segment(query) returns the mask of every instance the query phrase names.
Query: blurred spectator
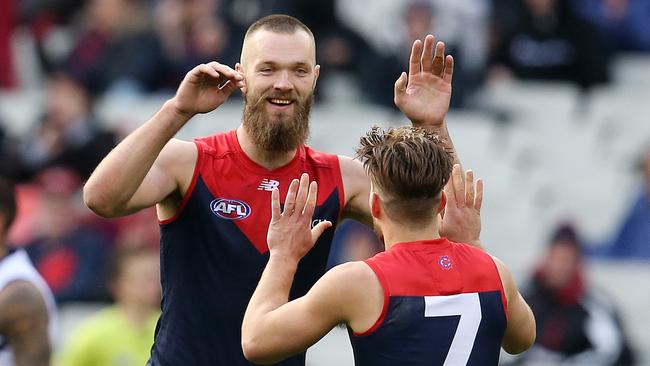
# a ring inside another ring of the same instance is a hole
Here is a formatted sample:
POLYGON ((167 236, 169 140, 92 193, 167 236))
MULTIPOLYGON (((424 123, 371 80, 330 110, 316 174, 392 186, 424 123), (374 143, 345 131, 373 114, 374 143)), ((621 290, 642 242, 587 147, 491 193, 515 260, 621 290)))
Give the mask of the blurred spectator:
POLYGON ((392 100, 393 84, 401 72, 408 70, 408 57, 412 43, 416 39, 422 39, 431 32, 440 40, 445 42, 448 53, 455 57, 455 72, 453 82, 452 108, 466 106, 471 103, 472 92, 481 85, 487 57, 488 17, 491 2, 479 0, 404 0, 391 2, 378 0, 369 0, 362 2, 345 1, 339 0, 337 4, 337 14, 348 26, 360 32, 373 46, 379 58, 365 62, 371 65, 375 73, 386 79, 381 85, 368 79, 361 85, 368 90, 372 86, 385 94, 383 98, 392 100))
POLYGON ((156 3, 154 11, 155 25, 169 63, 169 75, 165 78, 170 87, 176 87, 188 71, 198 64, 216 60, 221 63, 229 65, 234 68, 234 64, 239 60, 239 40, 231 36, 229 25, 220 18, 218 12, 218 1, 212 0, 161 0, 156 3))
POLYGON ((99 232, 84 222, 80 205, 79 192, 81 180, 75 174, 62 168, 50 168, 39 175, 38 180, 42 190, 37 220, 39 232, 34 233, 34 238, 24 245, 26 250, 39 272, 51 288, 57 302, 78 301, 100 301, 106 299, 104 271, 109 244, 99 232))
POLYGON ((146 0, 89 0, 86 7, 84 17, 86 28, 66 62, 66 69, 71 71, 91 93, 98 94, 108 91, 120 93, 139 93, 157 89, 164 80, 165 64, 161 45, 150 24, 150 15, 146 10, 146 0))
MULTIPOLYGON (((130 247, 146 246, 157 251, 160 247, 160 233, 157 214, 155 207, 151 207, 130 215, 114 220, 110 222, 116 222, 117 226, 115 234, 115 248, 120 249, 130 247)), ((106 222, 107 220, 99 220, 106 222)))
POLYGON ((650 51, 650 1, 646 0, 573 0, 573 4, 579 14, 584 17, 597 27, 605 44, 613 51, 650 51))
POLYGON ((596 256, 605 256, 619 258, 633 258, 650 259, 650 144, 641 156, 640 162, 640 166, 643 178, 643 184, 630 210, 624 220, 619 231, 616 235, 612 242, 593 249, 592 254, 596 256))
MULTIPOLYGON (((313 31, 317 46, 317 62, 322 66, 319 78, 320 88, 327 88, 332 76, 335 72, 344 72, 348 75, 357 78, 363 95, 371 102, 394 108, 393 97, 393 85, 403 70, 396 70, 393 65, 394 60, 379 53, 362 37, 353 29, 340 21, 336 11, 337 5, 335 0, 323 0, 316 2, 307 2, 299 0, 285 0, 277 2, 275 11, 291 15, 301 20, 313 31)), ((316 97, 322 96, 319 92, 316 97)))
POLYGON ((332 81, 332 76, 337 72, 345 72, 347 76, 353 76, 355 82, 359 82, 364 96, 371 102, 382 104, 389 107, 394 107, 393 100, 393 85, 402 70, 392 71, 393 67, 385 68, 391 65, 392 59, 387 59, 373 49, 356 31, 340 21, 336 11, 337 7, 337 0, 324 0, 308 2, 296 0, 222 0, 220 8, 229 21, 233 35, 237 39, 243 39, 244 33, 250 24, 260 17, 274 13, 281 13, 293 16, 305 23, 312 31, 316 40, 317 62, 322 66, 317 87, 316 98, 322 98, 326 96, 320 90, 327 89, 332 81))
POLYGON ((91 101, 87 91, 71 77, 63 73, 56 73, 51 75, 47 83, 45 111, 37 131, 29 136, 22 149, 22 158, 24 167, 23 178, 28 178, 42 169, 52 166, 63 166, 71 169, 83 179, 87 178, 104 156, 108 154, 116 142, 116 136, 111 132, 102 130, 96 122, 91 110, 91 101))
POLYGON ((481 8, 480 4, 474 4, 466 1, 447 3, 443 0, 435 1, 436 5, 429 1, 419 0, 411 0, 404 8, 404 12, 402 17, 404 32, 399 46, 395 53, 395 58, 399 61, 402 71, 408 70, 408 56, 412 43, 417 39, 423 39, 427 34, 432 33, 436 35, 440 41, 444 41, 446 46, 446 53, 453 55, 455 60, 453 82, 452 108, 460 107, 464 105, 467 97, 480 85, 480 76, 482 72, 485 46, 480 44, 486 40, 481 37, 480 26, 475 18, 481 19, 480 13, 478 16, 470 14, 473 9, 481 8), (466 35, 470 35, 479 41, 479 45, 474 45, 474 54, 469 54, 468 49, 464 44, 468 42, 462 37, 466 35), (456 34, 445 28, 455 27, 456 34), (483 48, 483 53, 479 50, 483 48))
POLYGON ((615 308, 604 295, 589 287, 585 280, 581 244, 572 226, 565 225, 559 227, 553 236, 547 252, 542 259, 524 294, 526 300, 535 314, 537 326, 537 337, 535 345, 518 361, 532 365, 588 365, 593 366, 616 365, 633 365, 633 356, 615 308))
MULTIPOLYGON (((34 49, 41 68, 46 73, 51 72, 65 54, 70 53, 74 36, 73 31, 75 21, 86 0, 59 0, 55 1, 41 0, 22 0, 18 2, 19 21, 24 30, 29 28, 34 44, 34 49)), ((28 72, 26 69, 21 72, 28 72)))
POLYGON ((328 265, 328 269, 342 263, 367 259, 384 250, 384 246, 375 233, 363 224, 353 220, 345 220, 337 227, 330 254, 328 265))
MULTIPOLYGON (((608 70, 607 66, 608 56, 599 46, 595 28, 587 22, 574 14, 566 0, 524 0, 522 9, 513 25, 505 29, 494 28, 497 32, 493 52, 493 67, 490 73, 492 78, 501 78, 513 76, 524 79, 557 80, 574 82, 585 88, 608 80, 608 70)), ((499 15, 495 14, 495 19, 499 19, 499 15)))
POLYGON ((14 72, 14 63, 12 45, 12 35, 16 20, 15 8, 16 4, 15 0, 0 0, 0 23, 0 89, 11 88, 16 86, 16 76, 14 72))
POLYGON ((0 177, 7 177, 16 178, 21 168, 19 156, 19 142, 15 139, 8 136, 2 125, 4 123, 0 118, 0 158, 0 177))
POLYGON ((141 366, 146 364, 149 356, 157 320, 159 316, 160 290, 158 252, 142 247, 125 249, 119 252, 111 266, 110 273, 110 289, 116 303, 85 320, 73 333, 61 354, 61 365, 68 366, 141 366))

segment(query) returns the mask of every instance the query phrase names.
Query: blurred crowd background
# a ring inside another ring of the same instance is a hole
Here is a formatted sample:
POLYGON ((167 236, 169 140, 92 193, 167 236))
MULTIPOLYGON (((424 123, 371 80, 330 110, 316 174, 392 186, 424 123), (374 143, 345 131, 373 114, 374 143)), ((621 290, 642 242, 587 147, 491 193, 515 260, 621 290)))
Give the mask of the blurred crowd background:
MULTIPOLYGON (((538 342, 525 358, 503 358, 504 364, 585 365, 650 365, 650 93, 650 0, 317 0, 0 0, 0 174, 17 183, 19 215, 8 240, 12 246, 25 248, 54 293, 62 317, 56 345, 58 365, 144 365, 152 337, 160 296, 156 258, 159 242, 157 220, 153 209, 116 220, 103 220, 90 213, 81 200, 81 187, 94 168, 119 140, 147 119, 172 94, 187 71, 197 64, 214 60, 233 66, 238 60, 244 32, 250 23, 267 14, 284 13, 298 17, 314 31, 321 74, 317 88, 310 144, 326 151, 351 155, 361 133, 376 123, 386 126, 407 123, 392 104, 394 81, 407 66, 411 43, 431 32, 444 42, 456 61, 449 128, 464 165, 486 181, 482 240, 487 250, 503 259, 513 270, 538 318, 538 342), (105 344, 110 338, 120 339, 113 347, 105 344)), ((382 249, 371 231, 352 221, 339 225, 331 264, 368 257, 382 249)), ((195 118, 178 136, 187 139, 236 127, 241 118, 242 99, 235 96, 215 113, 195 118)), ((346 364, 352 358, 334 361, 340 344, 326 341, 312 352, 311 365, 346 364)))

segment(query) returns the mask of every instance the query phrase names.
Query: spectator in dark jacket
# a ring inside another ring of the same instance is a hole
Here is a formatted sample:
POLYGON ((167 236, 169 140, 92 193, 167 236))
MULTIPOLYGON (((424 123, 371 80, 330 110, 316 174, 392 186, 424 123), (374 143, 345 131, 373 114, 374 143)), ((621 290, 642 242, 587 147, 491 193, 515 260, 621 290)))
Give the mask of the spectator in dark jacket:
POLYGON ((96 166, 116 143, 116 136, 111 132, 101 128, 92 114, 90 96, 83 86, 68 75, 63 73, 57 73, 50 76, 46 87, 45 110, 38 128, 23 144, 21 153, 23 169, 21 178, 28 179, 43 169, 54 166, 63 166, 71 169, 83 179, 88 177, 96 166))
POLYGON ((92 94, 99 94, 104 92, 135 93, 151 91, 157 89, 163 80, 161 76, 165 69, 162 47, 150 24, 149 15, 146 10, 145 0, 89 0, 84 15, 87 22, 87 27, 65 64, 92 94))
POLYGON ((536 364, 559 365, 563 364, 601 366, 633 364, 633 357, 615 307, 604 294, 589 286, 585 280, 581 246, 578 236, 571 226, 565 225, 557 229, 551 241, 549 249, 543 257, 527 288, 523 293, 535 316, 537 327, 537 337, 535 345, 518 361, 525 363, 536 364))
POLYGON ((585 88, 608 80, 607 55, 600 48, 595 28, 581 18, 574 15, 565 0, 524 0, 521 14, 513 25, 497 33, 492 63, 493 63, 492 76, 510 75, 523 79, 556 80, 573 82, 585 88))

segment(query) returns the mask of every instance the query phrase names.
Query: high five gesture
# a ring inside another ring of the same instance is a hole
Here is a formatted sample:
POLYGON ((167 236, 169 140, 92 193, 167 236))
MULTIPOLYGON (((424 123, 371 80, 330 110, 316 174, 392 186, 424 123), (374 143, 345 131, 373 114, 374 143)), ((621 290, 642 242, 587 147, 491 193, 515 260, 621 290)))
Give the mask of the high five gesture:
POLYGON ((395 84, 395 104, 412 122, 414 126, 419 127, 429 126, 434 127, 439 127, 443 125, 445 116, 448 111, 451 98, 451 85, 454 61, 451 55, 445 56, 445 44, 438 41, 434 48, 435 37, 429 34, 424 41, 416 40, 413 44, 410 56, 408 76, 404 71, 395 84))

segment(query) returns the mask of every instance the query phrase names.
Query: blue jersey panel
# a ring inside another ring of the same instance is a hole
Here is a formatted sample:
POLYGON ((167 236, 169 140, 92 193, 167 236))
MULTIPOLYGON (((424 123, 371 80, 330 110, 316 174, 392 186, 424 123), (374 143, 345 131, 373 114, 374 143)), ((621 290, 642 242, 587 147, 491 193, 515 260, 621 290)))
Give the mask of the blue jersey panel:
POLYGON ((462 310, 440 313, 443 315, 436 315, 436 308, 426 309, 425 296, 391 296, 386 316, 382 324, 373 332, 364 336, 356 336, 350 332, 356 366, 397 366, 401 365, 418 366, 450 365, 489 366, 498 364, 501 341, 505 330, 506 321, 499 291, 477 293, 478 299, 477 306, 480 302, 480 317, 476 317, 478 327, 464 323, 466 333, 460 332, 462 310), (467 360, 459 363, 458 359, 467 360))
MULTIPOLYGON (((241 325, 246 307, 268 260, 268 252, 261 254, 232 221, 216 217, 210 209, 210 202, 214 199, 200 176, 182 214, 170 223, 161 226, 161 279, 163 292, 161 317, 158 323, 151 359, 152 366, 205 366, 227 366, 252 365, 244 359, 241 349, 241 325)), ((291 294, 292 298, 304 295, 324 272, 334 230, 328 230, 319 240, 312 251, 300 262, 291 294)), ((339 191, 335 190, 322 205, 317 207, 315 217, 331 220, 335 225, 339 212, 339 191)), ((304 365, 304 353, 279 364, 289 366, 304 365)))

